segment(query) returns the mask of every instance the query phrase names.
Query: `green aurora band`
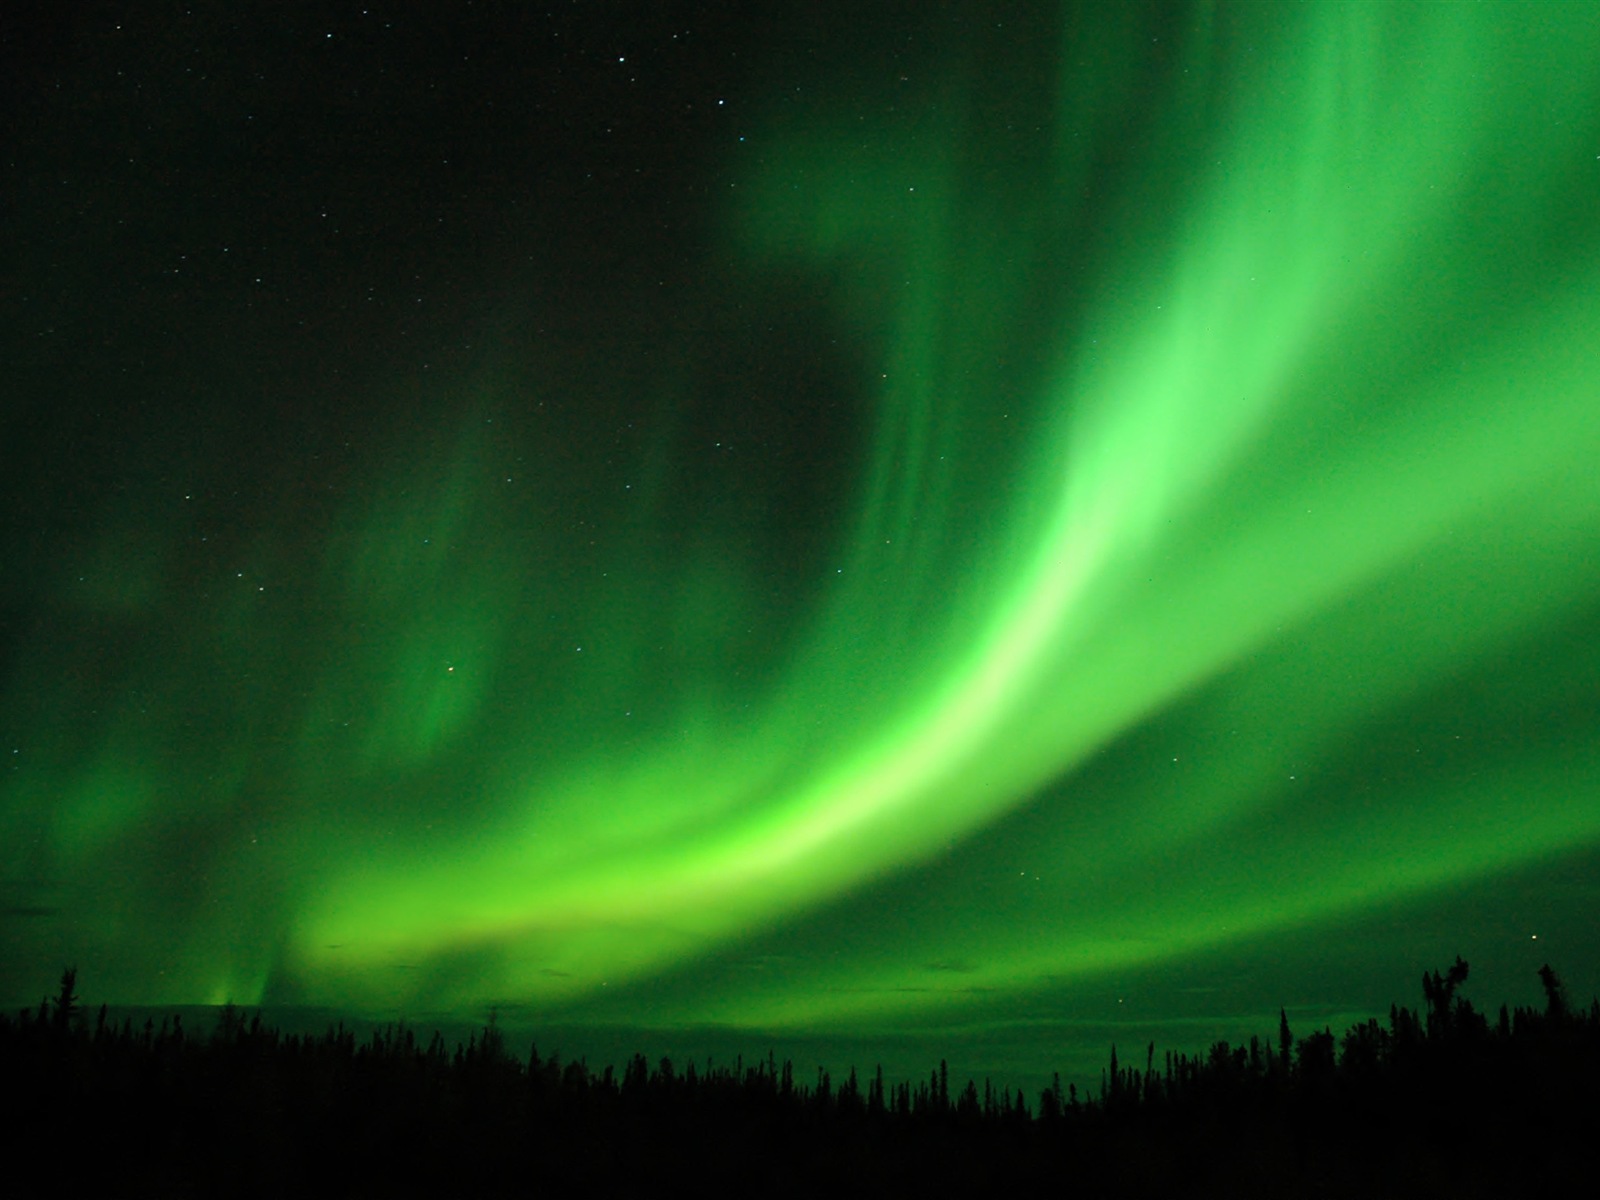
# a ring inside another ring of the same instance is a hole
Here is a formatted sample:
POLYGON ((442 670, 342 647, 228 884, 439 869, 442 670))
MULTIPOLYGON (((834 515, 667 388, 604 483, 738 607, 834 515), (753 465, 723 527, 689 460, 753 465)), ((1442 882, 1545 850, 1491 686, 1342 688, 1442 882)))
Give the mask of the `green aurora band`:
POLYGON ((943 30, 943 73, 896 107, 853 77, 760 120, 720 210, 730 289, 753 300, 777 280, 812 289, 857 357, 856 460, 817 466, 838 513, 794 516, 806 577, 749 537, 744 513, 760 486, 702 460, 743 451, 673 426, 715 364, 658 379, 637 453, 574 448, 502 379, 463 384, 449 419, 409 420, 322 516, 285 515, 251 535, 234 578, 204 600, 174 600, 171 576, 202 517, 137 511, 104 514, 98 551, 43 587, 80 632, 22 659, 3 702, 20 744, 48 748, 6 785, 3 813, 13 878, 72 880, 71 934, 37 922, 12 943, 45 962, 64 944, 116 998, 140 1003, 293 1001, 367 1012, 470 1011, 513 1001, 543 1013, 607 1013, 780 1029, 959 1011, 1109 971, 1185 959, 1600 843, 1600 746, 1572 712, 1594 699, 1600 564, 1600 14, 1594 6, 1277 4, 1156 11, 1108 5, 1025 46, 1005 31, 943 30), (876 889, 917 902, 861 904, 857 926, 789 978, 726 971, 710 986, 650 993, 650 983, 744 946, 775 947, 812 915, 876 889), (583 530, 548 518, 582 494, 583 530), (961 962, 958 989, 928 965, 961 962))

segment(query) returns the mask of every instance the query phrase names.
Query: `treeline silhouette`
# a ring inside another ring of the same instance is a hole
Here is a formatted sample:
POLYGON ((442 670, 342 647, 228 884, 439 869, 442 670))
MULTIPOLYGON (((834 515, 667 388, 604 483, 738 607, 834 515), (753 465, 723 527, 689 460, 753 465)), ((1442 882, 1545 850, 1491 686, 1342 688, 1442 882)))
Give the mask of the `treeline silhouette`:
POLYGON ((684 1190, 792 1195, 877 1190, 944 1195, 1025 1187, 1083 1196, 1531 1196, 1593 1180, 1600 1161, 1600 1001, 1576 1010, 1552 969, 1541 969, 1546 1005, 1482 1015, 1459 993, 1469 968, 1460 958, 1444 973, 1424 973, 1422 1009, 1398 1007, 1336 1035, 1328 1028, 1297 1037, 1283 1012, 1276 1035, 1193 1055, 1144 1049, 1142 1065, 1112 1056, 1093 1095, 1055 1081, 1035 1097, 971 1080, 953 1090, 945 1062, 917 1081, 797 1074, 775 1058, 700 1065, 634 1056, 621 1070, 509 1050, 494 1020, 456 1047, 398 1024, 359 1038, 340 1023, 320 1035, 285 1034, 229 1005, 210 1030, 190 1031, 178 1016, 137 1026, 79 1006, 76 970, 65 970, 54 998, 0 1021, 11 1195, 602 1195, 684 1190))

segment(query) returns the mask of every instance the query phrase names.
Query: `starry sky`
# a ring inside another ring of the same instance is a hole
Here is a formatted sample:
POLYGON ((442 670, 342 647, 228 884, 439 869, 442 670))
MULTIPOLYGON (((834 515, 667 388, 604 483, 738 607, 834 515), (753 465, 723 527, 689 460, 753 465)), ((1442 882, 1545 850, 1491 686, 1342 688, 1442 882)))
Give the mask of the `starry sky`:
POLYGON ((1600 986, 1600 231, 1600 8, 1590 4, 449 3, 238 3, 23 5, 0 32, 0 1000, 28 1005, 76 962, 87 999, 473 1023, 490 1011, 572 1054, 766 1052, 920 1070, 931 1058, 1035 1086, 1055 1068, 1086 1079, 1111 1042, 1193 1049, 1255 1031, 1341 1023, 1420 998, 1417 975, 1464 955, 1479 1002, 1532 1002, 1546 960, 1584 1000, 1600 986))

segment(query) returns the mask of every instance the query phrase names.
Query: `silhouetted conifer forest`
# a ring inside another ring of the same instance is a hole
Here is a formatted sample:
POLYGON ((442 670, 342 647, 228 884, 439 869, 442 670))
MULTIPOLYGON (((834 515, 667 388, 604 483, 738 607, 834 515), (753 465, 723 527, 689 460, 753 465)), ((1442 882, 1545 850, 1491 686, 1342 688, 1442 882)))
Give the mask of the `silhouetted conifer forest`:
POLYGON ((1547 1004, 1486 1016, 1457 994, 1469 971, 1459 957, 1449 971, 1424 974, 1421 1010, 1392 1006, 1386 1019, 1296 1035, 1284 1015, 1275 1034, 1189 1056, 1142 1047, 1132 1063, 1114 1047, 1095 1095, 1054 1084, 1034 1097, 972 1081, 954 1086, 942 1061, 924 1080, 886 1082, 881 1074, 797 1078, 791 1064, 768 1058, 702 1067, 636 1056, 620 1070, 511 1050, 493 1023, 454 1048, 400 1025, 360 1039, 340 1025, 319 1036, 286 1035, 229 1006, 209 1030, 188 1030, 179 1019, 118 1024, 79 1007, 76 970, 65 971, 55 998, 0 1022, 11 1196, 493 1196, 685 1194, 796 1195, 998 1195, 1020 1186, 1062 1196, 1494 1197, 1593 1194, 1600 1149, 1600 1001, 1575 1009, 1548 965, 1540 973, 1547 1004))

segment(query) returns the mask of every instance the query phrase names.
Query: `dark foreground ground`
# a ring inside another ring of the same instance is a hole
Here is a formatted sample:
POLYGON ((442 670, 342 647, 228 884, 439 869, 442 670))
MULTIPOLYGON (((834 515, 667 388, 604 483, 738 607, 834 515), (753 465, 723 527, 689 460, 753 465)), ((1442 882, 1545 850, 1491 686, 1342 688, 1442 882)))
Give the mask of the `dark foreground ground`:
POLYGON ((360 1041, 339 1026, 318 1037, 286 1036, 230 1009, 208 1031, 187 1030, 180 1021, 119 1026, 79 1010, 71 971, 54 1000, 0 1022, 7 1190, 13 1196, 359 1196, 644 1195, 664 1190, 790 1196, 877 1192, 890 1195, 1238 1196, 1491 1197, 1589 1194, 1600 1175, 1600 1003, 1575 1011, 1547 968, 1547 1007, 1483 1016, 1455 994, 1468 969, 1460 961, 1446 974, 1424 975, 1424 1009, 1391 1008, 1389 1019, 1295 1037, 1284 1021, 1276 1037, 1176 1057, 1147 1046, 1134 1067, 1112 1058, 1096 1096, 1051 1088, 1034 1097, 949 1082, 942 1065, 916 1084, 871 1078, 796 1080, 789 1064, 768 1060, 707 1071, 636 1057, 620 1071, 509 1053, 493 1027, 456 1048, 394 1028, 360 1041))

